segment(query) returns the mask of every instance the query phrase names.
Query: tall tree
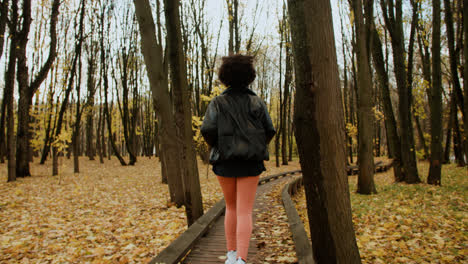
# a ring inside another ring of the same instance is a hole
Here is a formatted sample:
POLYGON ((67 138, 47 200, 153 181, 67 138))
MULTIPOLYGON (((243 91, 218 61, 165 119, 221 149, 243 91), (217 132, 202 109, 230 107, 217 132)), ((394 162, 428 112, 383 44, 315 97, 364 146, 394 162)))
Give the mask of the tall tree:
POLYGON ((60 0, 54 0, 52 6, 49 32, 51 41, 49 47, 49 56, 34 78, 30 83, 29 70, 27 63, 26 50, 31 22, 31 0, 25 0, 23 3, 23 11, 22 15, 23 19, 21 30, 18 32, 17 45, 17 77, 19 93, 18 110, 17 138, 16 145, 16 177, 23 177, 30 176, 29 161, 30 145, 29 147, 30 137, 29 128, 30 114, 30 110, 32 103, 32 99, 35 93, 47 76, 56 56, 56 48, 57 42, 56 25, 59 12, 60 0))
MULTIPOLYGON (((8 95, 6 89, 4 89, 3 100, 2 98, 0 117, 0 162, 4 164, 4 156, 7 155, 5 135, 5 131, 6 111, 7 106, 6 103, 7 97, 8 95)), ((4 39, 8 17, 9 4, 9 0, 3 0, 0 4, 0 58, 2 57, 3 53, 4 39)))
POLYGON ((161 156, 162 160, 162 173, 167 176, 171 201, 180 206, 184 204, 184 192, 181 173, 181 164, 179 159, 180 155, 179 139, 175 133, 176 129, 171 101, 168 89, 167 71, 165 69, 165 62, 161 43, 156 39, 156 30, 150 6, 149 0, 134 0, 136 15, 139 26, 141 39, 141 48, 146 66, 147 75, 149 80, 154 104, 155 112, 158 113, 161 148, 163 155, 161 156))
POLYGON ((441 185, 441 168, 443 159, 442 140, 442 88, 440 48, 441 48, 440 33, 441 20, 440 15, 440 0, 433 0, 433 24, 432 47, 432 79, 433 81, 430 94, 431 98, 430 109, 431 139, 430 167, 427 182, 430 184, 441 185))
POLYGON ((393 52, 394 71, 397 85, 399 102, 398 106, 398 110, 400 125, 402 162, 403 164, 405 181, 408 183, 419 183, 420 179, 418 174, 412 129, 413 129, 411 118, 411 91, 407 90, 411 87, 411 83, 407 83, 407 77, 404 40, 403 25, 403 17, 402 0, 381 0, 380 3, 386 27, 390 34, 393 52))
POLYGON ((282 57, 283 53, 284 31, 284 23, 280 18, 279 23, 280 42, 279 49, 279 68, 278 99, 277 110, 276 121, 276 125, 279 129, 275 135, 275 161, 276 167, 280 167, 279 155, 280 157, 280 143, 281 135, 283 132, 283 121, 282 117, 283 109, 283 100, 282 83, 283 71, 282 69, 283 61, 282 57))
POLYGON ((398 134, 397 127, 391 100, 388 75, 386 70, 382 48, 382 43, 375 27, 375 25, 371 26, 372 42, 372 54, 373 62, 377 75, 377 79, 380 85, 381 96, 383 105, 385 126, 389 148, 389 152, 393 158, 394 177, 397 182, 403 181, 401 158, 401 143, 398 134))
MULTIPOLYGON (((104 19, 106 16, 106 12, 112 10, 105 4, 101 6, 100 25, 100 38, 101 76, 104 89, 104 114, 107 127, 109 144, 110 144, 113 152, 123 167, 127 165, 116 146, 112 131, 112 126, 111 113, 112 105, 109 110, 108 98, 109 82, 107 72, 108 74, 108 49, 104 43, 105 37, 104 32, 104 19)), ((109 31, 110 25, 108 21, 106 30, 109 31)), ((111 155, 109 154, 108 158, 110 159, 111 155)))
POLYGON ((181 151, 182 156, 180 160, 181 164, 184 189, 185 193, 185 205, 187 216, 188 225, 193 224, 197 219, 203 215, 203 208, 201 192, 196 158, 196 154, 194 150, 192 124, 192 119, 190 99, 187 80, 187 76, 180 25, 179 8, 179 0, 165 0, 164 8, 166 21, 167 37, 169 48, 169 56, 170 72, 175 110, 175 122, 177 127, 178 135, 182 144, 181 151))
POLYGON ((292 59, 290 39, 290 32, 287 18, 286 9, 285 3, 284 2, 283 13, 283 21, 284 27, 283 31, 285 44, 285 73, 283 95, 282 102, 281 113, 282 126, 280 127, 281 133, 281 147, 282 161, 282 165, 288 165, 287 150, 288 146, 287 142, 288 138, 288 121, 287 116, 288 110, 288 106, 290 94, 290 87, 292 80, 292 70, 293 72, 292 63, 292 59))
POLYGON ((453 18, 453 14, 451 4, 449 0, 444 0, 445 20, 447 36, 447 44, 449 52, 450 71, 451 79, 456 97, 456 103, 459 107, 462 113, 463 118, 465 115, 465 110, 464 112, 466 101, 464 104, 463 94, 460 83, 459 78, 457 63, 459 60, 459 50, 455 48, 455 39, 453 18))
POLYGON ((74 166, 74 173, 79 173, 80 139, 81 118, 83 111, 86 106, 82 107, 81 104, 81 91, 82 69, 83 69, 82 64, 81 55, 80 53, 78 64, 79 64, 78 68, 78 72, 77 81, 75 85, 76 95, 77 99, 75 105, 76 108, 75 113, 75 121, 72 127, 73 128, 72 135, 72 143, 71 141, 72 146, 74 166))
POLYGON ((239 19, 238 12, 239 4, 239 0, 226 0, 227 4, 228 11, 229 29, 229 44, 228 48, 229 54, 231 54, 238 53, 240 48, 240 43, 241 39, 239 35, 239 19))
MULTIPOLYGON (((97 64, 96 62, 98 46, 98 42, 94 38, 94 34, 92 34, 90 40, 87 45, 87 63, 88 67, 87 72, 87 96, 86 123, 86 155, 90 160, 94 160, 94 156, 96 155, 96 148, 93 143, 94 139, 94 115, 95 99, 94 99, 97 88, 96 83, 96 72, 97 64)), ((91 21, 91 32, 94 32, 95 25, 91 21)), ((98 135, 95 140, 98 141, 98 135)))
MULTIPOLYGON (((76 34, 76 41, 73 58, 70 69, 68 72, 68 83, 65 89, 65 93, 64 97, 58 116, 56 130, 55 128, 54 140, 58 139, 62 131, 63 123, 64 116, 67 108, 68 102, 73 86, 75 78, 78 61, 80 60, 81 56, 82 45, 84 37, 83 34, 85 11, 86 0, 80 0, 80 15, 78 25, 78 31, 76 34)), ((55 145, 52 150, 52 163, 53 161, 52 175, 59 175, 58 166, 59 146, 55 145)))
POLYGON ((353 0, 352 2, 355 19, 357 52, 358 74, 358 137, 358 164, 359 168, 358 181, 358 187, 357 192, 363 194, 371 194, 377 192, 375 187, 374 178, 373 138, 373 132, 374 116, 372 94, 372 84, 368 51, 368 45, 370 38, 369 31, 372 24, 373 17, 371 12, 373 0, 366 1, 365 5, 366 19, 364 23, 363 4, 361 0, 353 0))
POLYGON ((296 85, 295 107, 294 114, 295 132, 306 193, 307 207, 314 258, 317 263, 361 263, 353 227, 349 194, 349 188, 345 168, 344 123, 334 37, 330 2, 315 0, 288 0, 289 15, 291 27, 293 49, 295 61, 296 85), (313 21, 306 18, 313 17, 313 21))
POLYGON ((14 115, 14 89, 15 71, 17 56, 17 35, 18 13, 18 0, 12 0, 10 23, 9 24, 9 30, 11 38, 10 42, 9 55, 9 59, 7 69, 5 73, 5 95, 4 99, 7 110, 7 144, 8 174, 8 182, 16 181, 16 169, 15 146, 14 124, 15 120, 14 115))
POLYGON ((463 0, 463 33, 464 37, 463 46, 463 59, 464 63, 463 74, 464 96, 464 100, 467 104, 465 108, 465 112, 463 121, 464 125, 464 146, 465 152, 466 164, 468 164, 468 6, 468 0, 463 0))
MULTIPOLYGON (((120 80, 122 91, 122 108, 118 100, 119 109, 121 114, 123 128, 123 132, 126 149, 129 155, 129 165, 133 165, 136 163, 137 159, 136 153, 134 148, 135 134, 134 136, 135 128, 136 116, 130 114, 129 97, 131 88, 137 88, 136 83, 131 80, 132 77, 135 73, 135 67, 137 65, 137 59, 135 55, 135 45, 133 45, 135 36, 135 21, 134 17, 129 15, 129 9, 125 17, 125 22, 128 28, 125 28, 123 33, 127 37, 122 38, 119 55, 118 65, 120 76, 120 80)), ((138 109, 137 105, 133 104, 133 112, 138 109)), ((117 94, 119 90, 118 85, 116 87, 117 94)), ((115 78, 116 85, 118 83, 117 79, 115 78)), ((137 93, 133 92, 135 96, 137 93)), ((117 101, 118 99, 120 96, 117 96, 117 101)))

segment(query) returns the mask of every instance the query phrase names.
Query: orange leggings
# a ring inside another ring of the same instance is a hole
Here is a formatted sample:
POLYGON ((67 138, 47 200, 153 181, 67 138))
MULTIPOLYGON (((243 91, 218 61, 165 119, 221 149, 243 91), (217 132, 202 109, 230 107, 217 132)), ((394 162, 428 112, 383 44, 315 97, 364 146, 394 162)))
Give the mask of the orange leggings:
POLYGON ((258 182, 260 175, 256 176, 240 177, 234 178, 217 176, 219 182, 222 188, 224 195, 226 204, 225 217, 225 231, 227 250, 237 250, 237 257, 241 257, 245 261, 247 258, 250 239, 252 231, 252 212, 255 199, 258 182))

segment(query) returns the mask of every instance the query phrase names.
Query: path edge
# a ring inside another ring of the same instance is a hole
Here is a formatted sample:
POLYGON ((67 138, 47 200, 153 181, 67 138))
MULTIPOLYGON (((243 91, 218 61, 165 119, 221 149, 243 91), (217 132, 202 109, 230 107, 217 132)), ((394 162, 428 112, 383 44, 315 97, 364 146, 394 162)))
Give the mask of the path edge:
POLYGON ((302 174, 301 176, 291 181, 284 186, 282 192, 282 198, 283 206, 286 212, 288 218, 289 226, 292 236, 299 264, 315 264, 312 252, 312 246, 304 227, 304 225, 301 219, 291 198, 291 195, 295 194, 299 188, 299 187, 303 185, 303 179, 302 174))

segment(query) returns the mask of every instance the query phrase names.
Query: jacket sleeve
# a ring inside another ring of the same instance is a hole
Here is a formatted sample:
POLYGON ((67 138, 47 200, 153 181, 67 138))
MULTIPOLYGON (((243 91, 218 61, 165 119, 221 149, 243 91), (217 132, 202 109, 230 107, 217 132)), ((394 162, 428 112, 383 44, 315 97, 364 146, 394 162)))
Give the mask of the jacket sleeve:
POLYGON ((268 145, 276 133, 276 131, 273 125, 272 121, 265 103, 262 100, 261 102, 264 112, 263 125, 265 130, 266 140, 266 144, 268 145))
POLYGON ((218 114, 218 109, 217 104, 215 99, 212 99, 207 108, 201 128, 201 133, 207 143, 211 147, 215 146, 217 142, 218 136, 218 128, 217 124, 218 114))

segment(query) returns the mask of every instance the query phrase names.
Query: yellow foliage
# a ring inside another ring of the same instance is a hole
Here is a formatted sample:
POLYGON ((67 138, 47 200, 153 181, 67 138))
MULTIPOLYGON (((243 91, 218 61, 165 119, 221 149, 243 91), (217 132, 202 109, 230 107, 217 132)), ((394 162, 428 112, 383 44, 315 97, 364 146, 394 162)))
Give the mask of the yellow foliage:
POLYGON ((357 136, 357 131, 358 133, 357 127, 351 123, 347 123, 346 126, 346 128, 348 135, 352 137, 357 136))
POLYGON ((376 121, 379 121, 384 119, 384 114, 374 106, 373 108, 374 114, 376 121))
POLYGON ((53 147, 57 147, 59 152, 60 152, 66 149, 67 146, 71 143, 72 131, 70 130, 62 130, 58 137, 56 137, 52 144, 53 147))

